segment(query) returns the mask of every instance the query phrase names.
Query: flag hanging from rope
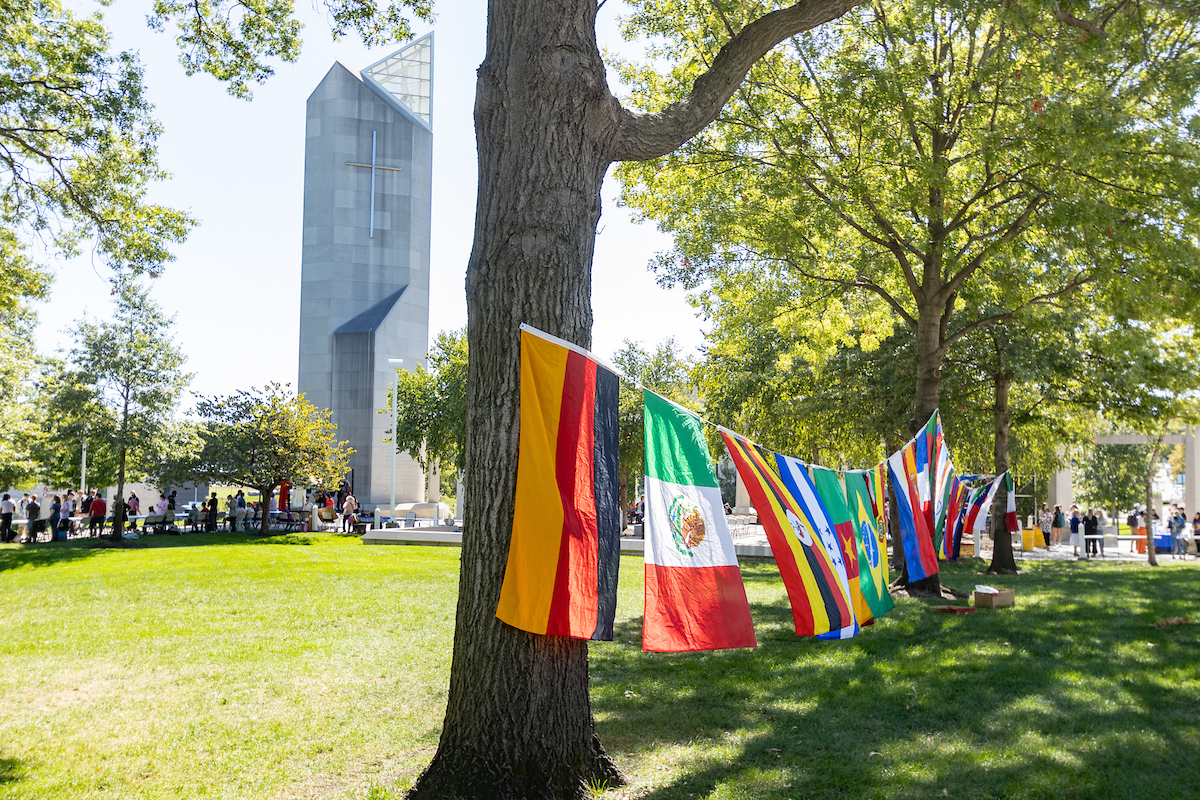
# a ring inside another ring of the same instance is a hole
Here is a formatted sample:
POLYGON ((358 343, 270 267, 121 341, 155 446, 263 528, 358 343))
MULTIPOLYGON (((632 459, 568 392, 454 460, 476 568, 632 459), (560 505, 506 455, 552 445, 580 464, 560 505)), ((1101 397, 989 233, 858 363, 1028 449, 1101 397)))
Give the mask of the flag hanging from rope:
MULTIPOLYGON (((844 487, 838 473, 826 467, 813 465, 811 469, 815 489, 827 512, 836 534, 856 621, 855 629, 873 617, 862 591, 860 584, 860 568, 854 530, 844 487)), ((781 470, 786 484, 790 473, 781 470)), ((836 632, 831 632, 830 637, 834 637, 836 632)), ((846 634, 839 638, 850 638, 846 634)))
POLYGON ((1006 474, 998 476, 987 485, 976 490, 964 527, 964 531, 982 532, 986 525, 987 511, 1000 487, 1005 481, 1006 474))
POLYGON ((519 450, 515 507, 507 563, 496 614, 506 624, 532 633, 587 639, 612 640, 620 543, 620 514, 618 494, 618 376, 581 348, 522 325, 519 450))
POLYGON ((764 528, 790 601, 797 635, 814 635, 842 629, 853 622, 853 613, 848 591, 838 578, 834 563, 822 540, 818 525, 828 528, 824 536, 836 542, 836 535, 827 519, 821 517, 817 495, 805 473, 802 487, 806 487, 803 498, 794 498, 776 471, 774 455, 759 450, 758 446, 722 428, 722 437, 764 528))
POLYGON ((948 486, 946 507, 938 539, 938 557, 942 560, 957 559, 959 542, 956 538, 956 524, 959 519, 965 493, 965 488, 957 475, 952 475, 948 486))
POLYGON ((1006 529, 1011 534, 1020 531, 1020 526, 1016 509, 1016 499, 1014 479, 1010 471, 1005 471, 1005 487, 1007 491, 1006 518, 1006 529))
POLYGON ((654 393, 644 391, 644 426, 646 471, 645 512, 645 604, 643 631, 643 650, 671 652, 757 646, 749 606, 730 533, 727 526, 719 486, 698 416, 654 393))
POLYGON ((933 542, 926 515, 921 512, 921 499, 918 487, 918 471, 916 461, 917 446, 924 434, 918 434, 917 438, 888 458, 888 464, 895 493, 900 530, 901 544, 904 550, 906 567, 909 581, 921 580, 938 573, 939 569, 933 542))
POLYGON ((845 473, 846 499, 851 516, 858 550, 860 589, 870 609, 872 618, 881 616, 894 608, 894 603, 888 590, 888 569, 885 534, 876 525, 875 516, 870 507, 871 497, 868 472, 852 471, 845 473))

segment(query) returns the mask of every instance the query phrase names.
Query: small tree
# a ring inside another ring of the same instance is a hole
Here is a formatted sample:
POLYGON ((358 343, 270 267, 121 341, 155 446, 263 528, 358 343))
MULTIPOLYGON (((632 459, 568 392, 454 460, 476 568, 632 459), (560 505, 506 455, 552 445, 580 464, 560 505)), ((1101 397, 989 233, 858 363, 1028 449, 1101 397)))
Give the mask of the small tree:
POLYGON ((383 441, 394 441, 398 452, 407 452, 425 472, 429 465, 441 461, 452 461, 458 470, 462 470, 464 458, 468 354, 465 330, 438 333, 428 357, 429 370, 419 367, 415 371, 398 370, 397 385, 389 387, 386 406, 377 413, 392 415, 394 392, 398 399, 399 416, 392 438, 383 441))
POLYGON ((81 475, 84 442, 87 442, 86 481, 89 486, 109 486, 116 483, 118 460, 109 438, 99 435, 98 431, 116 429, 118 425, 114 409, 101 402, 93 386, 86 381, 81 370, 56 359, 50 359, 43 367, 36 386, 35 399, 40 426, 30 448, 40 477, 47 485, 63 487, 75 486, 81 475))
POLYGON ((1145 470, 1153 449, 1150 445, 1116 445, 1100 444, 1081 463, 1077 476, 1076 492, 1080 500, 1088 505, 1111 509, 1114 520, 1120 508, 1130 508, 1142 499, 1145 470))
MULTIPOLYGON (((226 397, 202 398, 197 405, 197 412, 202 420, 201 445, 198 455, 177 464, 174 472, 199 480, 251 487, 261 492, 264 504, 268 504, 274 490, 284 482, 334 486, 348 470, 352 450, 345 441, 336 441, 336 428, 328 409, 317 409, 301 395, 292 395, 287 387, 273 382, 263 389, 244 390, 226 397)), ((269 532, 270 516, 264 512, 260 532, 265 535, 269 532)))
MULTIPOLYGON (((117 465, 117 496, 122 499, 127 478, 132 474, 143 475, 156 465, 164 449, 162 439, 175 425, 173 417, 180 394, 190 381, 192 374, 183 372, 185 357, 170 337, 169 328, 173 322, 150 297, 147 290, 130 277, 120 277, 113 283, 117 304, 112 321, 101 323, 84 322, 77 333, 71 359, 83 385, 92 387, 93 397, 88 401, 108 409, 111 424, 92 428, 93 437, 115 454, 117 465)), ((117 502, 114 509, 113 539, 119 542, 124 524, 124 503, 117 502)))

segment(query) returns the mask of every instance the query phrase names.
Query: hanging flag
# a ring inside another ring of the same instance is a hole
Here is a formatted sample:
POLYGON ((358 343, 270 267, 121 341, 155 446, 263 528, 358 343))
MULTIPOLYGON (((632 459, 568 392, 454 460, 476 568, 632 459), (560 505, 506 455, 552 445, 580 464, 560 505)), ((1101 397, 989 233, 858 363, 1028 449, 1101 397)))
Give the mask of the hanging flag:
POLYGON ((944 560, 957 560, 959 542, 955 535, 955 528, 962 508, 965 489, 958 476, 952 474, 948 485, 946 510, 942 520, 942 529, 938 539, 938 558, 944 560))
POLYGON ((926 527, 931 533, 935 530, 933 501, 937 452, 936 448, 937 440, 936 433, 940 418, 935 410, 924 427, 914 439, 915 445, 914 456, 917 493, 920 499, 919 510, 925 519, 926 527))
MULTIPOLYGON (((874 468, 868 472, 872 508, 875 518, 876 528, 885 535, 885 540, 888 527, 888 518, 886 497, 887 477, 887 461, 882 461, 874 468)), ((886 548, 883 554, 886 562, 886 548)))
POLYGON ((975 520, 983 506, 987 490, 989 485, 987 484, 970 489, 967 497, 965 515, 962 524, 962 529, 960 533, 965 533, 969 531, 974 531, 975 520))
POLYGON ((618 378, 615 372, 599 364, 594 356, 581 348, 522 325, 521 336, 521 400, 518 466, 514 518, 505 576, 496 613, 498 618, 514 627, 534 633, 597 640, 612 640, 620 543, 620 514, 618 494, 618 378))
MULTIPOLYGON (((940 417, 937 418, 935 447, 936 453, 933 492, 933 520, 932 529, 936 541, 943 543, 948 541, 945 536, 946 522, 951 499, 950 495, 955 481, 955 471, 944 438, 940 417)), ((946 547, 948 553, 951 547, 946 547)))
POLYGON ((916 449, 922 435, 918 435, 917 439, 908 443, 904 448, 889 457, 888 464, 895 493, 900 529, 900 539, 905 555, 906 567, 909 581, 918 581, 938 573, 939 569, 930 530, 925 515, 920 512, 921 502, 918 487, 918 471, 916 465, 916 449))
MULTIPOLYGON (((802 500, 793 496, 775 471, 774 456, 764 457, 758 446, 722 428, 723 439, 764 528, 790 601, 797 635, 814 635, 842 629, 852 623, 853 613, 847 588, 839 580, 833 561, 824 544, 817 526, 833 527, 818 512, 819 502, 806 474, 802 486, 807 486, 809 494, 802 500)), ((830 529, 826 536, 831 539, 836 536, 830 529)))
POLYGON ((881 529, 876 526, 874 513, 869 507, 871 500, 871 491, 868 479, 870 472, 853 471, 845 473, 846 496, 857 541, 861 592, 870 609, 872 618, 881 616, 894 608, 894 603, 888 590, 888 580, 889 574, 886 549, 886 539, 881 529))
POLYGON ((1010 471, 1005 471, 1005 487, 1007 491, 1006 518, 1006 529, 1011 534, 1020 531, 1020 526, 1016 509, 1016 497, 1014 480, 1010 471))
POLYGON ((953 559, 958 560, 960 553, 962 536, 972 496, 970 489, 965 485, 965 481, 960 480, 959 497, 957 512, 952 523, 948 520, 947 525, 953 541, 953 559))
MULTIPOLYGON (((857 546, 846 494, 838 473, 826 467, 813 465, 811 469, 814 487, 836 533, 848 587, 857 624, 855 628, 872 618, 872 614, 860 587, 860 569, 857 546)), ((781 467, 779 472, 791 490, 790 471, 781 467)), ((840 638, 850 638, 843 634, 840 638)), ((830 638, 837 633, 831 632, 830 638)))
POLYGON ((1005 474, 997 477, 985 487, 981 487, 977 490, 978 494, 974 498, 968 513, 964 531, 982 532, 986 526, 987 511, 1005 478, 1005 474))
POLYGON ((646 465, 645 522, 645 606, 643 632, 643 650, 671 652, 757 646, 750 611, 732 540, 726 522, 718 481, 698 417, 685 409, 647 390, 644 394, 644 426, 646 465))

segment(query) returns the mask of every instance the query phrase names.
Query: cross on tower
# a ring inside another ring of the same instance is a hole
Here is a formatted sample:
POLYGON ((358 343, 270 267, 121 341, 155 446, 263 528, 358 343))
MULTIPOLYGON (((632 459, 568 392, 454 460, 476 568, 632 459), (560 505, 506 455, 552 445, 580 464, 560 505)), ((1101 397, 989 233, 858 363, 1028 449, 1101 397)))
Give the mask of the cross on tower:
POLYGON ((404 171, 399 168, 378 165, 376 162, 376 151, 377 131, 372 130, 372 147, 371 164, 365 164, 354 162, 345 162, 348 166, 367 168, 371 170, 370 206, 369 229, 369 238, 373 239, 374 225, 375 195, 375 171, 379 169, 395 171, 404 171))

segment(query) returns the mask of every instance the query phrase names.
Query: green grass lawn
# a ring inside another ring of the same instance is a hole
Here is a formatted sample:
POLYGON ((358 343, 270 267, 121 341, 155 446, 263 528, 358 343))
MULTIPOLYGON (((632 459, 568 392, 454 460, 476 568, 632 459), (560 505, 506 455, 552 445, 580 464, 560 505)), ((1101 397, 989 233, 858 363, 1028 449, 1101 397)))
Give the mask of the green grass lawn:
MULTIPOLYGON (((778 573, 770 563, 744 566, 759 642, 756 650, 674 655, 641 653, 641 561, 624 558, 616 640, 591 647, 593 702, 599 734, 632 783, 606 795, 655 798, 1163 798, 1200 796, 1200 624, 1154 628, 1163 617, 1195 615, 1200 564, 1170 564, 1157 568, 1065 562, 1028 564, 1029 574, 985 581, 1017 590, 1017 608, 954 617, 931 613, 929 601, 901 600, 894 612, 851 642, 828 643, 796 638, 778 573)), ((356 539, 317 533, 248 541, 242 533, 144 539, 138 549, 100 550, 83 543, 0 547, 0 798, 376 798, 397 796, 433 754, 445 700, 459 552, 456 548, 364 547, 356 539)), ((983 580, 976 567, 949 566, 945 582, 964 590, 983 580)))

